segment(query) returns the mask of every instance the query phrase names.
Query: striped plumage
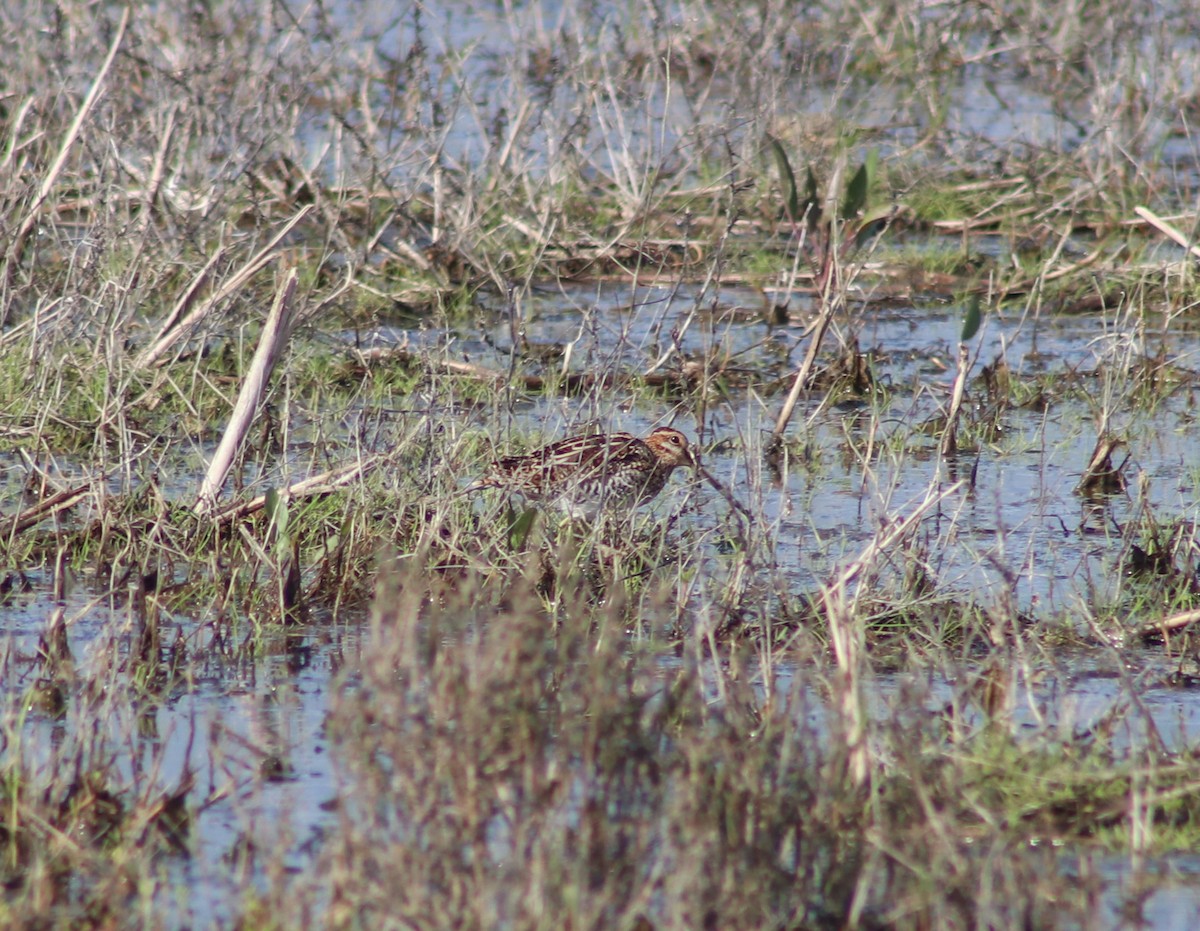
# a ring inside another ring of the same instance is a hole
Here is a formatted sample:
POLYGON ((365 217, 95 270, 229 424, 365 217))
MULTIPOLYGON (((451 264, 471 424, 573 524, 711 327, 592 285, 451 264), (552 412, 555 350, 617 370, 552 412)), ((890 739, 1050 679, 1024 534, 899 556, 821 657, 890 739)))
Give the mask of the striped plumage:
POLYGON ((560 506, 574 518, 592 519, 602 512, 614 515, 627 513, 658 495, 677 466, 695 464, 686 436, 675 429, 657 428, 644 440, 627 433, 579 435, 559 441, 527 455, 501 458, 493 462, 488 475, 480 482, 480 486, 502 488, 536 502, 560 506))

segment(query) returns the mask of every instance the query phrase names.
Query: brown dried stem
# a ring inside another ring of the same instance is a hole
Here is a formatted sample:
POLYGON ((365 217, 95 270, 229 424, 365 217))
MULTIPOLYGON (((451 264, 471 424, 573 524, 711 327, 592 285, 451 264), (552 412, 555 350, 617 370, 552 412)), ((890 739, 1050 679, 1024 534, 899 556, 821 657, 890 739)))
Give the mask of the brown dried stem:
POLYGON ((218 494, 255 417, 275 364, 290 334, 292 318, 292 301, 297 281, 297 273, 293 268, 288 273, 263 328, 258 347, 244 381, 228 427, 217 449, 201 487, 194 509, 197 514, 208 514, 215 506, 218 494))

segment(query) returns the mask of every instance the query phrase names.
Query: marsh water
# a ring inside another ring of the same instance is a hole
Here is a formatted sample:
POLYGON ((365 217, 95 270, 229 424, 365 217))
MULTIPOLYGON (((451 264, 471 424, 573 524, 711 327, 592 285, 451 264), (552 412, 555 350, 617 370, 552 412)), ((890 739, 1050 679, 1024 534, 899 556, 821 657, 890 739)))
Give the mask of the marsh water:
MULTIPOLYGON (((1183 381, 1147 415, 1140 410, 1111 425, 1134 451, 1126 493, 1084 497, 1075 490, 1096 436, 1091 396, 1104 393, 1108 370, 1126 369, 1132 357, 1164 355, 1185 368, 1192 359, 1191 339, 1156 320, 1098 315, 1044 318, 1019 309, 989 316, 973 347, 976 369, 1003 357, 1012 371, 1052 390, 1071 381, 1095 387, 1004 411, 989 438, 963 457, 975 484, 954 493, 924 522, 932 539, 952 523, 955 537, 937 568, 939 584, 979 604, 1010 596, 1035 625, 1121 603, 1128 580, 1118 568, 1125 543, 1119 530, 1140 514, 1188 525, 1196 520, 1200 443, 1194 431, 1194 389, 1183 381)), ((362 617, 352 614, 294 631, 261 634, 220 628, 211 617, 173 617, 164 638, 185 637, 195 671, 164 703, 113 705, 128 718, 108 722, 114 734, 137 735, 115 751, 114 766, 155 786, 176 786, 186 770, 196 776, 195 854, 172 866, 191 889, 204 889, 180 923, 220 924, 236 888, 230 870, 257 870, 254 850, 287 848, 293 868, 302 869, 319 847, 336 789, 337 768, 323 724, 331 695, 351 685, 370 638, 362 617)), ((762 449, 779 401, 739 389, 709 406, 702 425, 680 412, 674 424, 700 439, 707 469, 771 528, 775 560, 796 593, 809 592, 862 549, 886 514, 898 514, 953 478, 921 425, 935 420, 951 378, 963 309, 935 304, 859 308, 841 322, 839 335, 870 355, 880 390, 876 398, 829 403, 817 393, 801 402, 790 433, 793 462, 781 471, 767 469, 762 449), (849 448, 864 448, 862 407, 866 404, 886 404, 869 469, 849 448)), ((756 290, 732 288, 708 295, 620 283, 538 288, 521 309, 528 342, 572 349, 552 364, 586 371, 601 359, 644 360, 670 320, 677 352, 692 359, 732 358, 754 371, 796 363, 804 321, 768 324, 768 298, 756 290)), ((1063 651, 1053 663, 1041 657, 1011 676, 1017 695, 1012 725, 1024 739, 1050 742, 1076 738, 1123 709, 1114 747, 1138 748, 1157 740, 1177 752, 1200 742, 1200 690, 1182 687, 1176 673, 1195 665, 1127 638, 1140 621, 1134 616, 1126 627, 1081 632, 1094 646, 1063 651)), ((26 594, 11 596, 3 608, 7 668, 25 671, 5 684, 23 690, 36 672, 37 643, 52 610, 64 608, 73 655, 83 664, 98 645, 132 638, 137 625, 131 611, 107 602, 93 605, 87 578, 74 581, 61 605, 51 600, 46 579, 26 594)), ((1113 928, 1126 883, 1166 874, 1142 912, 1156 928, 1181 927, 1200 910, 1200 858, 1173 856, 1160 863, 1099 859, 1096 866, 1111 878, 1113 928)), ((433 351, 503 370, 510 350, 511 322, 501 313, 478 316, 479 328, 437 332, 394 325, 355 335, 361 347, 423 344, 433 351)), ((677 477, 653 508, 678 515, 674 532, 699 544, 706 573, 724 572, 720 528, 729 515, 726 503, 706 484, 677 477)), ((960 684, 927 670, 879 673, 869 688, 876 715, 886 716, 891 703, 919 696, 932 711, 952 701, 960 684)), ((549 438, 592 425, 598 413, 570 397, 518 403, 511 410, 513 428, 549 438)), ((33 711, 26 722, 31 739, 51 744, 72 738, 72 721, 33 711)), ((604 426, 641 432, 654 425, 643 407, 616 411, 604 426)), ((784 658, 772 688, 808 688, 806 669, 784 658)), ((456 429, 473 430, 470 411, 462 411, 456 429)))

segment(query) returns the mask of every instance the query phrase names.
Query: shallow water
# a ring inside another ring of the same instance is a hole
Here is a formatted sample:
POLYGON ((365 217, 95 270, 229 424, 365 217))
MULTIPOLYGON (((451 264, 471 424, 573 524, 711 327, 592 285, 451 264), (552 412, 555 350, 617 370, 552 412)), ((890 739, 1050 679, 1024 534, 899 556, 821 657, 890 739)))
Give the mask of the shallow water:
MULTIPOLYGON (((338 786, 323 724, 340 671, 356 669, 366 634, 356 621, 254 639, 249 630, 219 631, 182 616, 166 626, 167 643, 181 630, 194 659, 192 680, 160 705, 113 705, 112 733, 138 736, 113 748, 115 767, 138 791, 172 788, 188 769, 196 776, 195 856, 170 867, 184 884, 209 891, 192 899, 190 920, 201 926, 227 919, 237 887, 228 864, 258 870, 248 838, 261 850, 286 849, 288 863, 301 870, 319 845, 338 786)), ((926 523, 940 586, 984 605, 1008 588, 1021 609, 1040 619, 1114 602, 1128 582, 1113 570, 1124 543, 1115 528, 1134 519, 1139 495, 1160 520, 1196 521, 1199 443, 1191 425, 1192 389, 1182 388, 1145 413, 1117 414, 1111 426, 1128 438, 1133 474, 1146 478, 1140 489, 1092 502, 1073 491, 1095 438, 1090 397, 1057 395, 1047 410, 1012 408, 1000 417, 1001 430, 979 451, 976 490, 955 492, 926 523)), ((706 466, 773 529, 775 559, 796 593, 808 591, 859 552, 885 517, 901 516, 932 487, 951 482, 931 439, 913 429, 942 406, 962 317, 959 307, 859 309, 840 326, 876 354, 875 377, 889 389, 882 399, 827 405, 815 394, 798 407, 790 435, 809 460, 772 477, 762 467, 762 446, 781 399, 736 390, 708 407, 702 429, 689 409, 676 407, 673 423, 707 445, 706 466), (876 448, 904 450, 865 461, 848 450, 865 446, 863 403, 883 404, 876 448)), ((750 371, 782 366, 800 326, 770 327, 751 311, 762 296, 735 287, 697 303, 692 289, 633 289, 625 283, 538 291, 522 310, 531 343, 574 343, 569 366, 579 372, 616 356, 623 369, 643 370, 664 351, 664 332, 676 334, 674 354, 695 357, 734 355, 750 371)), ((1012 673, 1011 725, 1024 740, 1077 740, 1121 710, 1111 743, 1119 752, 1160 740, 1173 752, 1196 746, 1200 735, 1200 691, 1166 684, 1176 666, 1157 650, 1117 648, 1031 660, 1025 672, 1012 673)), ((1098 395, 1105 390, 1104 365, 1135 353, 1164 351, 1186 368, 1196 353, 1187 335, 1160 331, 1154 321, 1093 316, 1040 319, 1009 311, 988 319, 977 344, 975 369, 1002 354, 1016 376, 1049 373, 1048 392, 1077 377, 1098 395)), ((620 389, 575 399, 547 398, 511 408, 513 433, 547 439, 590 425, 644 432, 664 419, 665 406, 627 405, 620 389)), ((722 578, 729 560, 719 544, 727 506, 708 486, 677 479, 655 506, 659 513, 679 509, 678 532, 696 542, 702 573, 722 578)), ((87 603, 88 580, 77 580, 64 607, 73 654, 85 668, 90 656, 126 652, 135 627, 127 605, 87 603)), ((503 321, 473 335, 382 329, 368 337, 379 345, 446 345, 483 366, 507 367, 510 327, 503 321)), ((878 718, 886 721, 893 703, 920 694, 931 713, 957 703, 970 727, 973 713, 958 684, 927 673, 878 675, 871 700, 878 718)), ((27 671, 53 605, 35 574, 33 593, 11 597, 4 609, 5 650, 27 671)), ((1166 927, 1197 908, 1193 865, 1168 857, 1160 866, 1174 873, 1143 907, 1151 926, 1166 927)), ((50 747, 76 724, 33 714, 26 724, 30 741, 50 747)), ((1135 878, 1129 863, 1102 858, 1097 867, 1112 879, 1114 897, 1135 878)), ((777 667, 776 689, 808 674, 785 663, 777 667)), ((459 429, 473 429, 472 412, 462 411, 459 429)), ((31 672, 7 686, 24 690, 31 672)))

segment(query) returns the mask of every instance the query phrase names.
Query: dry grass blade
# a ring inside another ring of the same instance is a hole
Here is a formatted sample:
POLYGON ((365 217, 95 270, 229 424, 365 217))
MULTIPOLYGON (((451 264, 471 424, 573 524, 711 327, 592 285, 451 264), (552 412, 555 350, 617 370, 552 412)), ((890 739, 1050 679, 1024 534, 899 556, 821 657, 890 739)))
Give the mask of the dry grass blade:
POLYGON ((271 261, 279 244, 288 234, 312 209, 311 205, 307 205, 297 212, 271 239, 266 245, 253 256, 210 297, 183 320, 176 324, 177 316, 190 300, 222 252, 220 248, 196 277, 168 317, 156 341, 137 360, 135 365, 138 369, 154 365, 168 349, 185 336, 205 317, 223 301, 243 287, 254 275, 271 261))
POLYGON ((825 612, 838 673, 833 691, 833 700, 840 724, 840 738, 846 757, 846 774, 854 786, 864 786, 870 777, 870 754, 866 739, 866 708, 863 693, 863 659, 865 652, 865 641, 863 625, 855 616, 848 602, 845 581, 840 578, 821 589, 821 599, 825 612))
MULTIPOLYGON (((193 275, 192 279, 174 304, 161 325, 153 344, 137 359, 137 368, 145 367, 152 364, 175 342, 215 306, 218 299, 232 293, 227 284, 219 294, 207 301, 197 313, 188 317, 183 326, 175 329, 180 317, 194 303, 201 289, 213 270, 226 254, 226 246, 218 245, 201 269, 193 275)), ((230 281, 238 280, 237 275, 230 281)))
POLYGON ((802 392, 810 377, 820 345, 831 324, 838 305, 837 301, 826 301, 818 319, 805 331, 805 335, 812 335, 803 360, 795 375, 791 388, 774 426, 772 434, 773 444, 778 445, 786 431, 796 405, 802 392))
POLYGON ((847 586, 861 574, 884 552, 906 537, 914 529, 930 510, 946 499, 956 494, 968 484, 965 480, 959 480, 943 488, 931 487, 922 501, 911 511, 901 519, 887 524, 873 537, 867 547, 848 565, 839 573, 834 585, 847 586))
POLYGON ((122 42, 131 14, 131 7, 125 6, 107 55, 91 85, 64 138, 55 159, 49 167, 33 203, 29 208, 11 241, 5 257, 5 275, 8 280, 21 261, 28 238, 38 220, 41 208, 53 190, 70 152, 87 118, 104 88, 105 80, 122 42))
POLYGON ((853 598, 848 595, 849 585, 870 567, 880 556, 909 535, 932 509, 964 487, 967 483, 960 481, 941 489, 931 488, 924 499, 901 519, 882 528, 858 557, 820 590, 839 674, 834 692, 845 745, 847 774, 855 786, 867 784, 870 774, 870 757, 866 739, 866 714, 862 687, 865 638, 862 620, 852 609, 853 598))

